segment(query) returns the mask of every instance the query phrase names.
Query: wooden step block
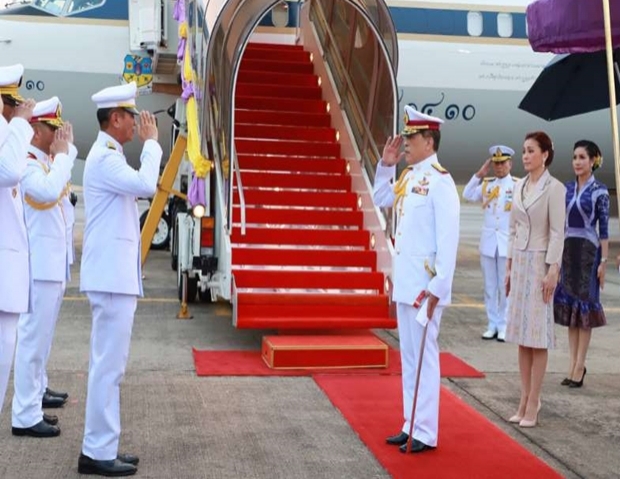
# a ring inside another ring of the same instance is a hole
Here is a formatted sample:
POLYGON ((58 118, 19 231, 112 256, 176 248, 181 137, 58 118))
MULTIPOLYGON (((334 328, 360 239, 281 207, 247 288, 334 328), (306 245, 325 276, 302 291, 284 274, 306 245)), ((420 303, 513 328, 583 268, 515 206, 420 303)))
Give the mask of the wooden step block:
POLYGON ((330 369, 353 368, 386 368, 388 364, 388 346, 376 337, 370 336, 330 335, 320 336, 264 336, 262 342, 262 358, 271 369, 330 369))

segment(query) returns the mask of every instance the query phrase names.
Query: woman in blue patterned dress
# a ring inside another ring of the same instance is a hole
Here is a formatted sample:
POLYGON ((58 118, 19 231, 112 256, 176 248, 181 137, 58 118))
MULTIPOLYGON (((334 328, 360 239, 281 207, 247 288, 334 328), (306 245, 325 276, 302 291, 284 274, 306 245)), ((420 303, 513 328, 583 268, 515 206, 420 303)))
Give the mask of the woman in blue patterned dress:
POLYGON ((561 384, 573 388, 582 386, 586 371, 585 360, 590 341, 592 329, 606 324, 606 319, 599 297, 599 291, 604 285, 608 248, 609 193, 606 186, 594 178, 593 172, 603 163, 599 147, 591 141, 582 140, 575 143, 572 163, 576 177, 574 181, 566 183, 566 230, 560 281, 554 296, 554 318, 556 323, 568 327, 570 362, 568 374, 561 384))

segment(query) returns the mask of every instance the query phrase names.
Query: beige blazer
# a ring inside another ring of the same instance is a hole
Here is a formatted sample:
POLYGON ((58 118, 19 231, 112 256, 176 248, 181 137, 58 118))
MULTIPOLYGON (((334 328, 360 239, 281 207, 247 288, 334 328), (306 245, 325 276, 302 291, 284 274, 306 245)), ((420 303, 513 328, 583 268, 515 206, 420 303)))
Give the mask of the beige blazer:
POLYGON ((510 219, 509 241, 507 258, 512 258, 514 250, 546 251, 545 263, 550 264, 561 264, 564 243, 565 211, 565 186, 546 171, 539 180, 535 189, 528 194, 527 198, 523 199, 523 189, 530 175, 518 181, 515 187, 510 219))

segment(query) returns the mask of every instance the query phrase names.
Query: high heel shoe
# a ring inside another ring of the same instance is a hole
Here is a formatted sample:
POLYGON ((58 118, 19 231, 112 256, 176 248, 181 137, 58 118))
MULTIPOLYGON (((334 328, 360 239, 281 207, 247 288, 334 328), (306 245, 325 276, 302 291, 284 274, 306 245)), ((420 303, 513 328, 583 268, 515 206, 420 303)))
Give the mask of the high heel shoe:
POLYGON ((522 421, 523 417, 524 416, 518 416, 520 415, 516 414, 514 415, 508 419, 508 422, 511 423, 519 423, 522 421))
POLYGON ((526 428, 531 428, 535 427, 538 423, 538 418, 542 405, 542 404, 539 400, 537 411, 534 420, 530 420, 522 419, 519 423, 519 427, 526 428))
POLYGON ((563 386, 567 386, 571 384, 572 380, 571 381, 570 377, 565 377, 560 384, 563 386))
POLYGON ((570 384, 568 385, 570 389, 571 388, 579 388, 583 386, 584 379, 586 374, 587 370, 584 365, 584 371, 581 380, 577 382, 578 381, 571 380, 570 384))

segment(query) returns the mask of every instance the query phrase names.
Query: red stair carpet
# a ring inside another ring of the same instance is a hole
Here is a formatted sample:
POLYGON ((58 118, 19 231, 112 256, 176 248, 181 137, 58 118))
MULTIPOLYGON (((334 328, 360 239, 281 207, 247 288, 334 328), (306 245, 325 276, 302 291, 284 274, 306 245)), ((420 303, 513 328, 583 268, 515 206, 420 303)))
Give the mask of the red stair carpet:
POLYGON ((246 235, 241 234, 241 198, 239 185, 235 184, 233 200, 232 262, 235 285, 233 292, 236 328, 291 330, 395 328, 397 323, 389 315, 389 300, 384 290, 385 278, 376 268, 376 255, 370 246, 370 233, 364 229, 362 212, 357 209, 357 194, 353 191, 346 160, 340 157, 339 133, 332 127, 327 103, 324 99, 319 77, 315 75, 311 55, 300 46, 250 43, 244 52, 235 92, 235 143, 241 175, 242 189, 246 205, 246 235))
MULTIPOLYGON (((217 351, 192 349, 195 368, 197 376, 309 376, 316 374, 397 375, 400 379, 401 369, 399 350, 389 349, 388 368, 356 369, 346 369, 314 370, 310 369, 278 370, 271 369, 266 365, 261 356, 261 351, 217 351)), ((447 352, 440 352, 440 365, 442 377, 456 377, 481 378, 485 375, 455 356, 447 352)))
POLYGON ((401 376, 385 376, 315 375, 314 379, 387 471, 396 479, 414 478, 419 479, 521 479, 525 478, 548 479, 558 479, 563 477, 511 438, 483 416, 445 388, 441 388, 439 446, 436 450, 423 453, 406 455, 399 452, 397 447, 385 444, 385 438, 397 432, 402 425, 401 376))

